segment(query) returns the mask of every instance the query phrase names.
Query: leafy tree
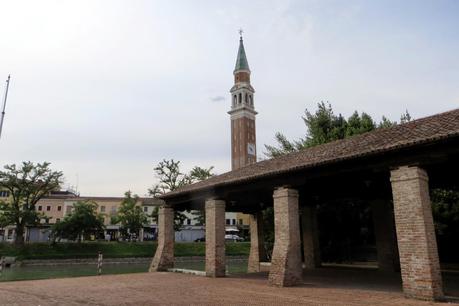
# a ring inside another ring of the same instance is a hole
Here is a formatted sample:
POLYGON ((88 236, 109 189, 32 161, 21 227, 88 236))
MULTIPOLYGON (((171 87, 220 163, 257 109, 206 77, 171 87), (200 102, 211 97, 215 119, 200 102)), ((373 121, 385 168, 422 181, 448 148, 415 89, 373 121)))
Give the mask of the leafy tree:
POLYGON ((4 166, 5 171, 0 171, 0 189, 9 191, 10 195, 8 199, 0 202, 0 222, 2 227, 9 225, 16 225, 16 231, 15 244, 21 247, 24 243, 24 234, 26 226, 36 225, 44 215, 36 211, 36 204, 39 200, 52 191, 58 189, 62 181, 63 176, 62 172, 51 170, 47 162, 35 164, 31 162, 24 162, 19 167, 14 164, 4 166))
POLYGON ((411 116, 408 111, 407 109, 404 114, 401 115, 400 122, 401 123, 403 124, 404 123, 410 122, 412 120, 411 116))
POLYGON ((349 117, 347 121, 345 137, 348 137, 364 133, 370 131, 374 130, 376 127, 376 125, 372 118, 368 114, 364 113, 363 112, 360 116, 357 111, 355 111, 352 116, 349 117))
POLYGON ((116 215, 112 217, 112 224, 121 224, 121 230, 124 237, 131 239, 134 233, 139 238, 139 233, 143 226, 148 220, 146 215, 141 206, 137 205, 140 201, 138 196, 133 194, 129 191, 127 191, 123 200, 116 215))
MULTIPOLYGON (((382 121, 377 124, 370 115, 364 112, 360 114, 356 111, 346 120, 341 114, 335 115, 331 106, 322 102, 317 104, 317 109, 315 113, 311 113, 306 109, 305 114, 302 118, 306 126, 306 137, 290 141, 286 136, 279 132, 275 133, 276 146, 265 145, 266 150, 265 154, 270 158, 275 157, 306 148, 349 137, 371 131, 377 128, 386 128, 398 124, 389 120, 383 116, 382 121)), ((409 122, 411 118, 407 110, 401 117, 401 123, 409 122)))
POLYGON ((381 121, 378 125, 378 128, 388 128, 397 125, 397 122, 389 120, 387 117, 383 116, 381 121))
MULTIPOLYGON (((203 168, 196 166, 188 173, 181 172, 180 167, 180 161, 175 161, 174 159, 168 160, 165 159, 157 164, 154 170, 160 182, 149 189, 149 194, 154 197, 157 197, 161 195, 175 190, 183 186, 197 182, 208 178, 212 176, 213 167, 203 168)), ((187 216, 183 212, 175 211, 174 220, 175 218, 175 230, 180 230, 183 223, 187 216)), ((198 222, 203 222, 204 216, 199 212, 195 212, 198 222)), ((155 220, 157 217, 157 209, 155 209, 152 216, 155 220)))
POLYGON ((76 240, 80 243, 84 237, 88 237, 92 234, 96 235, 104 230, 104 218, 101 214, 97 213, 98 204, 93 201, 88 200, 86 201, 78 201, 73 205, 73 209, 71 213, 65 216, 63 220, 53 225, 51 229, 54 240, 64 238, 62 239, 76 240))

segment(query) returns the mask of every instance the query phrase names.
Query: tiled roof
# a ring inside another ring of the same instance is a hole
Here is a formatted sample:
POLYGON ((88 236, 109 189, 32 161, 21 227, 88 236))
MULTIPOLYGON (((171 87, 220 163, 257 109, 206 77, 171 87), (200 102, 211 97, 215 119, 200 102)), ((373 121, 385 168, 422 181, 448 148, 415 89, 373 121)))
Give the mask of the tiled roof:
POLYGON ((451 111, 416 120, 388 128, 376 130, 352 137, 305 149, 279 157, 255 163, 208 179, 179 189, 161 196, 164 199, 173 198, 177 196, 221 186, 238 183, 263 177, 314 167, 381 153, 395 151, 417 145, 436 141, 448 138, 459 137, 459 108, 451 111))

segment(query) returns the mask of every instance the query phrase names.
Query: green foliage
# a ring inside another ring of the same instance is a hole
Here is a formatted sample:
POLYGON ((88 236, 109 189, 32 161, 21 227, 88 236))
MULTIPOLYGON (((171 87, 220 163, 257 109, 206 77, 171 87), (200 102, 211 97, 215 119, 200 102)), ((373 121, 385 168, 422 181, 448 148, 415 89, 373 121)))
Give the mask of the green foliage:
POLYGON ((440 189, 431 189, 431 195, 432 205, 435 222, 436 229, 438 234, 448 236, 455 237, 459 236, 459 191, 440 189))
POLYGON ((25 241, 23 236, 26 226, 34 225, 40 222, 44 215, 36 211, 35 207, 37 202, 52 191, 58 189, 62 181, 63 173, 56 171, 52 171, 49 167, 50 164, 46 162, 42 163, 23 162, 19 167, 14 164, 4 166, 5 171, 0 171, 0 190, 5 190, 9 191, 11 196, 6 200, 0 201, 0 226, 15 225, 17 233, 15 243, 21 246, 25 241))
MULTIPOLYGON (((80 243, 61 243, 57 244, 39 243, 32 243, 24 245, 22 248, 18 248, 8 243, 0 243, 0 253, 3 256, 14 256, 21 260, 28 259, 66 259, 89 258, 96 258, 99 251, 101 251, 105 258, 142 257, 151 257, 155 252, 157 246, 157 242, 84 242, 80 243)), ((174 255, 177 257, 190 256, 205 256, 205 243, 196 243, 175 243, 174 255)), ((225 250, 226 255, 231 256, 248 256, 251 242, 227 242, 225 250)))
POLYGON ((378 124, 378 128, 382 129, 383 128, 389 128, 394 126, 397 125, 397 122, 389 120, 387 117, 383 116, 381 122, 378 124))
MULTIPOLYGON (((188 173, 182 173, 180 169, 180 161, 176 161, 173 159, 169 160, 163 159, 154 169, 154 170, 159 181, 160 182, 149 189, 149 194, 154 197, 157 197, 161 195, 175 190, 183 186, 201 181, 213 176, 213 167, 203 168, 196 166, 188 173)), ((185 219, 186 219, 186 215, 182 212, 175 210, 174 215, 175 222, 174 226, 175 230, 180 230, 185 219)), ((195 216, 198 220, 199 223, 204 223, 204 216, 202 212, 194 212, 195 216)), ((153 219, 157 220, 157 210, 155 210, 152 215, 153 219)))
POLYGON ((130 191, 125 192, 125 197, 121 203, 116 215, 112 217, 111 222, 113 224, 121 224, 121 232, 124 237, 130 240, 134 234, 139 238, 139 233, 143 226, 148 221, 147 216, 140 205, 137 205, 141 202, 137 195, 133 195, 130 191))
POLYGON ((79 201, 74 204, 72 212, 66 216, 62 221, 57 223, 52 226, 52 237, 55 239, 62 239, 76 240, 81 242, 84 237, 88 237, 91 235, 96 235, 100 233, 104 230, 104 219, 102 215, 97 213, 97 203, 87 200, 89 201, 79 201))
POLYGON ((401 115, 400 122, 401 124, 409 122, 412 120, 411 116, 408 111, 407 109, 404 114, 401 115))
MULTIPOLYGON (((317 104, 317 109, 314 114, 306 110, 305 114, 302 118, 306 127, 306 136, 297 140, 290 141, 286 136, 279 132, 275 133, 276 146, 265 145, 266 150, 265 154, 270 158, 276 157, 306 148, 349 137, 371 131, 377 128, 387 128, 396 125, 396 122, 392 122, 383 116, 382 121, 377 124, 370 115, 364 112, 360 114, 356 111, 346 120, 341 114, 335 115, 330 104, 326 104, 322 102, 317 104)), ((401 124, 410 121, 411 117, 407 111, 402 115, 401 124)))

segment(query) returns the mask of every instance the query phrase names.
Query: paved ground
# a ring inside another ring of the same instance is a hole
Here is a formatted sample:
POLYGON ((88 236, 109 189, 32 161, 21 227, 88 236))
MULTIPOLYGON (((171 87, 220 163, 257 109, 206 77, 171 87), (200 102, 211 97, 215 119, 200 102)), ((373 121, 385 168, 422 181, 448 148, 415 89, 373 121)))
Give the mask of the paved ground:
POLYGON ((174 273, 142 273, 30 281, 0 283, 0 305, 69 305, 213 305, 217 304, 230 305, 416 305, 433 305, 434 303, 404 299, 395 275, 378 275, 373 272, 333 271, 325 270, 305 275, 306 282, 302 286, 287 288, 275 288, 267 286, 266 274, 243 275, 217 279, 174 273))

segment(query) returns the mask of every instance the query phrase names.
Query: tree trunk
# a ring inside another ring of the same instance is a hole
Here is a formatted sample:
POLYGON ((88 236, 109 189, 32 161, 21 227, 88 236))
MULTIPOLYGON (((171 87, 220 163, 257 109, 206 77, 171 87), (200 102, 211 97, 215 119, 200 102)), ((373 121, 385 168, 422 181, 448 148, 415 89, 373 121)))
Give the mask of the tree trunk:
POLYGON ((16 229, 15 246, 18 247, 23 247, 24 245, 24 227, 21 225, 16 225, 16 229))

